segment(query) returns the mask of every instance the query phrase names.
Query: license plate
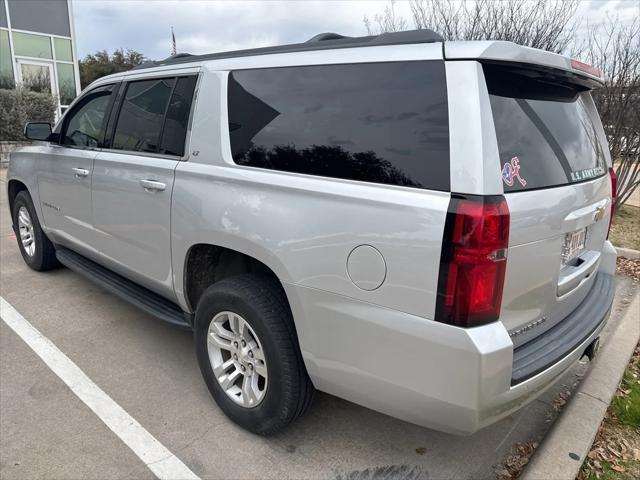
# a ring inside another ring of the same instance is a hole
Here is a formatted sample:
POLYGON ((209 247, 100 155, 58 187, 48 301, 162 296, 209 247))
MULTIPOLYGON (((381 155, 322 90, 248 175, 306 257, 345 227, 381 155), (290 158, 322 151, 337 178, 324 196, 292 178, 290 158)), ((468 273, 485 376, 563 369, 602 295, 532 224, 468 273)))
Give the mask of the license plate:
POLYGON ((584 228, 570 233, 565 234, 564 243, 562 253, 562 261, 564 265, 580 255, 585 248, 587 228, 584 228))

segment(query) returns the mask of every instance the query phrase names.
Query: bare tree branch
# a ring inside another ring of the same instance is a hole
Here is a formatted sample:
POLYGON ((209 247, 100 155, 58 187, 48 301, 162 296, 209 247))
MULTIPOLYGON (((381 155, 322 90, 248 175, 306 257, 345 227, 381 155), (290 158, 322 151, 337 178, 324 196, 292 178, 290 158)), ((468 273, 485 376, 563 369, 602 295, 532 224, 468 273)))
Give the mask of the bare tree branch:
POLYGON ((363 20, 368 33, 370 35, 378 34, 386 32, 393 32, 407 30, 408 28, 408 24, 405 18, 396 14, 395 9, 396 0, 391 0, 382 14, 377 14, 374 16, 373 23, 365 16, 363 20))
POLYGON ((634 192, 640 182, 640 21, 636 18, 630 23, 623 23, 619 18, 608 18, 604 23, 588 29, 586 46, 581 57, 587 62, 604 70, 606 78, 605 85, 592 92, 606 134, 618 181, 618 206, 624 204, 634 192))
MULTIPOLYGON (((570 46, 579 23, 576 13, 579 4, 578 0, 553 1, 549 0, 480 0, 474 2, 455 2, 451 0, 410 0, 412 15, 415 28, 429 28, 439 32, 448 40, 504 40, 556 52, 563 52, 570 46)), ((387 11, 381 16, 386 17, 387 11)))

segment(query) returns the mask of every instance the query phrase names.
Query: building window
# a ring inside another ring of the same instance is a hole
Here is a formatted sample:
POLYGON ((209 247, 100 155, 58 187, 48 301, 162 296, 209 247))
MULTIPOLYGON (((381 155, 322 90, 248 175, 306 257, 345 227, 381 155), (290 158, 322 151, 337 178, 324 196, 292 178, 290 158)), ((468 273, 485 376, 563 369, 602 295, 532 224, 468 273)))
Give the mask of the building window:
POLYGON ((54 48, 55 52, 56 60, 61 61, 73 61, 71 41, 68 39, 53 37, 54 44, 54 48))
POLYGON ((48 62, 32 63, 28 61, 18 61, 19 72, 22 85, 29 90, 41 93, 53 93, 52 76, 53 78, 52 66, 48 62))
POLYGON ((13 31, 12 34, 14 45, 14 52, 16 56, 23 56, 27 57, 53 59, 50 37, 46 36, 22 33, 13 31))
POLYGON ((72 103, 79 89, 78 64, 74 50, 72 26, 72 11, 68 8, 71 0, 0 0, 0 88, 9 89, 18 87, 37 92, 51 93, 57 100, 56 119, 72 103))
POLYGON ((68 105, 72 102, 76 95, 76 90, 74 68, 72 64, 56 63, 58 84, 59 93, 61 105, 68 105))
POLYGON ((11 88, 15 87, 12 61, 9 42, 9 32, 5 30, 0 30, 0 88, 11 88))

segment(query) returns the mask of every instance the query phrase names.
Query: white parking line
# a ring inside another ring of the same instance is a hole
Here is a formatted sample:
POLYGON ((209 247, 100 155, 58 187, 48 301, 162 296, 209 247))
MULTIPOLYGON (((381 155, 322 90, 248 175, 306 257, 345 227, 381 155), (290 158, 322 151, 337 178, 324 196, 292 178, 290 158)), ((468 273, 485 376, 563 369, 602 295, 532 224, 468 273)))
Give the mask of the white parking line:
POLYGON ((160 480, 200 480, 197 476, 89 378, 84 372, 22 316, 12 305, 0 296, 0 317, 44 362, 72 391, 81 400, 137 455, 160 480))

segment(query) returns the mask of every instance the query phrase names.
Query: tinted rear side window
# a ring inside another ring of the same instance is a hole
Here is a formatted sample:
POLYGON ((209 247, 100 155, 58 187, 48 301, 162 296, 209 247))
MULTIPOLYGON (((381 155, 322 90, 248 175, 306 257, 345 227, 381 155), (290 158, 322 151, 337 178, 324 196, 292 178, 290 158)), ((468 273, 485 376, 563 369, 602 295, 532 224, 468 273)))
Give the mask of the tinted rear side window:
POLYGON ((159 142, 168 102, 172 91, 174 78, 137 81, 129 83, 120 110, 111 148, 130 151, 151 152, 158 152, 159 142))
POLYGON ((556 85, 547 78, 535 78, 502 73, 494 67, 484 66, 497 137, 504 190, 509 192, 553 187, 589 180, 603 175, 607 172, 603 146, 597 133, 599 119, 592 105, 590 94, 583 89, 560 84, 556 85))
POLYGON ((181 156, 184 154, 184 147, 190 111, 197 78, 196 76, 178 77, 167 111, 160 148, 160 153, 181 156))
POLYGON ((330 177, 437 190, 449 191, 449 154, 447 101, 444 63, 439 61, 312 66, 237 71, 230 73, 228 91, 229 127, 233 160, 241 165, 330 177))

